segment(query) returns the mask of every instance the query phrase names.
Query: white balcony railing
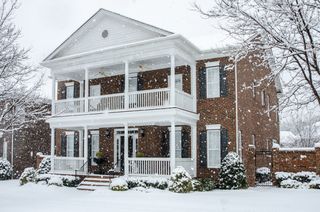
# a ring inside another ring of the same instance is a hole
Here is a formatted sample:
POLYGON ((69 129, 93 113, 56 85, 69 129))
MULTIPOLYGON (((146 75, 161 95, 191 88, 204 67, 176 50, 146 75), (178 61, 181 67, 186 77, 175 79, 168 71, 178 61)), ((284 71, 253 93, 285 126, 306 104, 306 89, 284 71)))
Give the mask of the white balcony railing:
MULTIPOLYGON (((175 105, 172 105, 170 101, 170 88, 165 88, 163 89, 156 89, 140 91, 133 92, 129 92, 128 97, 128 110, 137 109, 142 109, 163 108, 172 106, 187 110, 192 112, 193 106, 193 97, 189 94, 182 91, 176 90, 175 105)), ((122 110, 126 109, 125 104, 125 93, 120 93, 118 94, 114 94, 99 96, 88 97, 88 112, 111 111, 122 110)), ((76 98, 72 99, 60 100, 55 101, 53 108, 53 112, 58 115, 61 114, 69 114, 85 112, 85 105, 86 103, 85 98, 76 98)))
POLYGON ((79 173, 85 173, 85 169, 84 165, 85 163, 85 159, 81 157, 54 157, 54 163, 53 172, 58 173, 69 173, 74 174, 75 170, 76 171, 79 173))
POLYGON ((129 167, 128 174, 131 175, 143 176, 146 175, 156 175, 165 176, 170 175, 171 170, 170 169, 170 158, 128 158, 129 167))
POLYGON ((55 114, 60 114, 75 113, 79 113, 84 112, 85 108, 85 99, 83 98, 73 98, 75 99, 70 99, 60 100, 56 101, 53 106, 54 107, 53 110, 55 114))

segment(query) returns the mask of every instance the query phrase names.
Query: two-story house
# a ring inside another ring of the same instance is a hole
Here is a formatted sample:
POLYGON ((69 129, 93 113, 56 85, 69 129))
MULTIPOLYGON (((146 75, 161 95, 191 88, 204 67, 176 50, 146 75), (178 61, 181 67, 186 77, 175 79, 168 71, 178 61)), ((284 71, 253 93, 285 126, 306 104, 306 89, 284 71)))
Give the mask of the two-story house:
MULTIPOLYGON (((194 177, 213 177, 217 175, 222 160, 229 151, 236 151, 241 156, 246 166, 256 162, 247 159, 249 145, 261 146, 270 141, 279 139, 277 112, 268 110, 271 105, 277 105, 277 90, 274 84, 267 87, 263 85, 250 89, 245 89, 269 72, 269 68, 253 67, 252 60, 259 61, 254 57, 242 60, 231 69, 226 68, 232 63, 228 51, 207 50, 203 51, 182 36, 103 9, 100 9, 45 59, 41 64, 51 70, 52 84, 52 115, 48 122, 51 128, 51 141, 52 173, 73 174, 75 170, 84 175, 94 171, 97 167, 93 159, 97 152, 102 152, 107 161, 105 167, 109 169, 116 167, 125 175, 132 176, 169 175, 175 167, 182 166, 194 177)), ((247 172, 249 177, 255 174, 247 172)))

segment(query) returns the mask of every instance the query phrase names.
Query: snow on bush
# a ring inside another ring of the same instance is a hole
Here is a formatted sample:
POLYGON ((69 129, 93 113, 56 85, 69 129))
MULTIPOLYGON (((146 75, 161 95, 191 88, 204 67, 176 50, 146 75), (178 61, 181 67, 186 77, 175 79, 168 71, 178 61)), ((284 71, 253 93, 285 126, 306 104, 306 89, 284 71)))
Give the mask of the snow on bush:
POLYGON ((62 177, 61 176, 53 175, 52 175, 48 181, 48 185, 63 186, 63 184, 62 177))
POLYGON ((202 179, 192 179, 192 183, 193 191, 210 191, 214 189, 215 187, 215 185, 213 181, 209 178, 206 178, 202 179))
POLYGON ((9 161, 2 159, 0 159, 0 180, 7 180, 11 178, 13 170, 11 165, 9 161))
POLYGON ((62 182, 63 182, 63 186, 71 187, 75 187, 79 185, 80 181, 80 178, 79 177, 71 176, 61 176, 62 182))
POLYGON ((44 157, 39 165, 39 167, 37 171, 38 174, 45 174, 49 173, 49 172, 51 169, 51 158, 49 157, 45 157, 45 159, 44 157))
POLYGON ((193 190, 191 179, 192 179, 188 172, 183 168, 183 167, 179 166, 178 167, 174 169, 169 181, 169 190, 178 193, 187 193, 193 190))
POLYGON ((281 181, 280 186, 282 188, 300 188, 302 185, 302 183, 296 180, 288 179, 281 181))
POLYGON ((292 179, 293 173, 289 172, 276 172, 275 175, 276 183, 279 187, 281 183, 281 182, 285 180, 292 179))
POLYGON ((116 178, 112 179, 112 181, 110 185, 111 190, 116 191, 124 191, 128 190, 128 184, 125 179, 120 177, 121 178, 116 178))
POLYGON ((261 167, 257 169, 256 172, 256 181, 260 183, 262 183, 266 182, 271 181, 271 172, 269 168, 265 167, 261 167))
POLYGON ((150 188, 150 187, 163 190, 167 188, 168 186, 168 181, 166 178, 156 177, 130 177, 125 179, 128 185, 128 189, 134 188, 137 187, 150 188))
POLYGON ((320 179, 315 179, 317 180, 314 180, 309 183, 309 187, 313 189, 320 189, 320 179))
POLYGON ((50 179, 52 175, 50 174, 38 174, 35 178, 35 182, 38 183, 39 182, 43 182, 47 184, 49 179, 50 179))
POLYGON ((223 189, 236 189, 247 188, 247 184, 244 165, 243 164, 240 160, 239 155, 234 152, 229 152, 222 162, 219 174, 219 187, 223 189))
POLYGON ((315 172, 311 172, 304 171, 300 172, 293 174, 292 179, 293 179, 302 183, 308 183, 315 179, 316 178, 316 174, 315 172))
POLYGON ((20 185, 23 185, 29 182, 35 182, 36 174, 36 170, 32 167, 27 167, 29 168, 25 168, 19 179, 20 185))

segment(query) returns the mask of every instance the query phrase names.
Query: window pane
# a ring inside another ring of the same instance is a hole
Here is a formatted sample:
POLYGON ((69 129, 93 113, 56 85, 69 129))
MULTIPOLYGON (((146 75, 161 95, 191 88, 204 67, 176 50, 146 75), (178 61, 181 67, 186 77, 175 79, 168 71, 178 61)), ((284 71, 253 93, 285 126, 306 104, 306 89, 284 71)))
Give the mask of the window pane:
POLYGON ((209 130, 207 131, 208 145, 208 167, 219 167, 220 165, 220 160, 221 156, 220 149, 220 130, 209 130))
POLYGON ((74 157, 74 135, 68 135, 67 138, 67 157, 74 157))
POLYGON ((209 67, 211 68, 207 68, 207 95, 209 98, 218 97, 220 96, 220 82, 219 71, 219 67, 209 67))
POLYGON ((66 97, 67 99, 74 98, 74 86, 67 86, 66 93, 67 91, 66 97))

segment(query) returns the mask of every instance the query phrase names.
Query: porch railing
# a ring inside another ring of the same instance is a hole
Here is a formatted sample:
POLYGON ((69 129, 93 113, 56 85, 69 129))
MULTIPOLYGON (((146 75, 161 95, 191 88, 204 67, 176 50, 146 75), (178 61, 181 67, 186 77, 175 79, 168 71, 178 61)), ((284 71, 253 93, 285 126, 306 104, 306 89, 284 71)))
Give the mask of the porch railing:
POLYGON ((128 158, 129 167, 128 174, 131 175, 143 176, 146 175, 156 175, 165 176, 170 175, 170 158, 128 158))
POLYGON ((151 89, 153 90, 138 91, 129 93, 129 109, 148 108, 154 108, 166 106, 170 106, 170 89, 151 89))
POLYGON ((79 113, 84 112, 85 106, 85 99, 83 98, 73 98, 75 99, 71 99, 59 100, 54 103, 54 107, 53 109, 55 114, 75 113, 79 113))
POLYGON ((85 158, 79 157, 54 157, 54 164, 53 171, 59 173, 70 173, 74 174, 75 170, 79 171, 77 172, 80 173, 85 173, 85 165, 84 167, 85 162, 85 158))
MULTIPOLYGON (((173 106, 187 110, 192 111, 193 107, 193 97, 189 94, 182 91, 176 90, 175 105, 171 105, 170 98, 170 88, 164 88, 162 89, 157 89, 129 92, 128 97, 128 109, 131 110, 138 109, 142 109, 163 108, 173 106)), ((99 96, 88 97, 88 112, 112 111, 121 110, 125 109, 125 93, 120 93, 118 94, 114 94, 99 96)), ((59 100, 55 101, 53 108, 55 114, 69 114, 85 112, 85 98, 72 98, 74 99, 59 100)))
POLYGON ((90 97, 88 98, 89 106, 89 112, 97 111, 114 110, 120 110, 124 109, 124 101, 125 97, 123 93, 119 93, 121 94, 114 94, 99 96, 90 97))
POLYGON ((189 94, 185 92, 178 90, 176 90, 175 100, 176 104, 177 107, 187 110, 192 111, 193 109, 193 99, 192 95, 189 94))

